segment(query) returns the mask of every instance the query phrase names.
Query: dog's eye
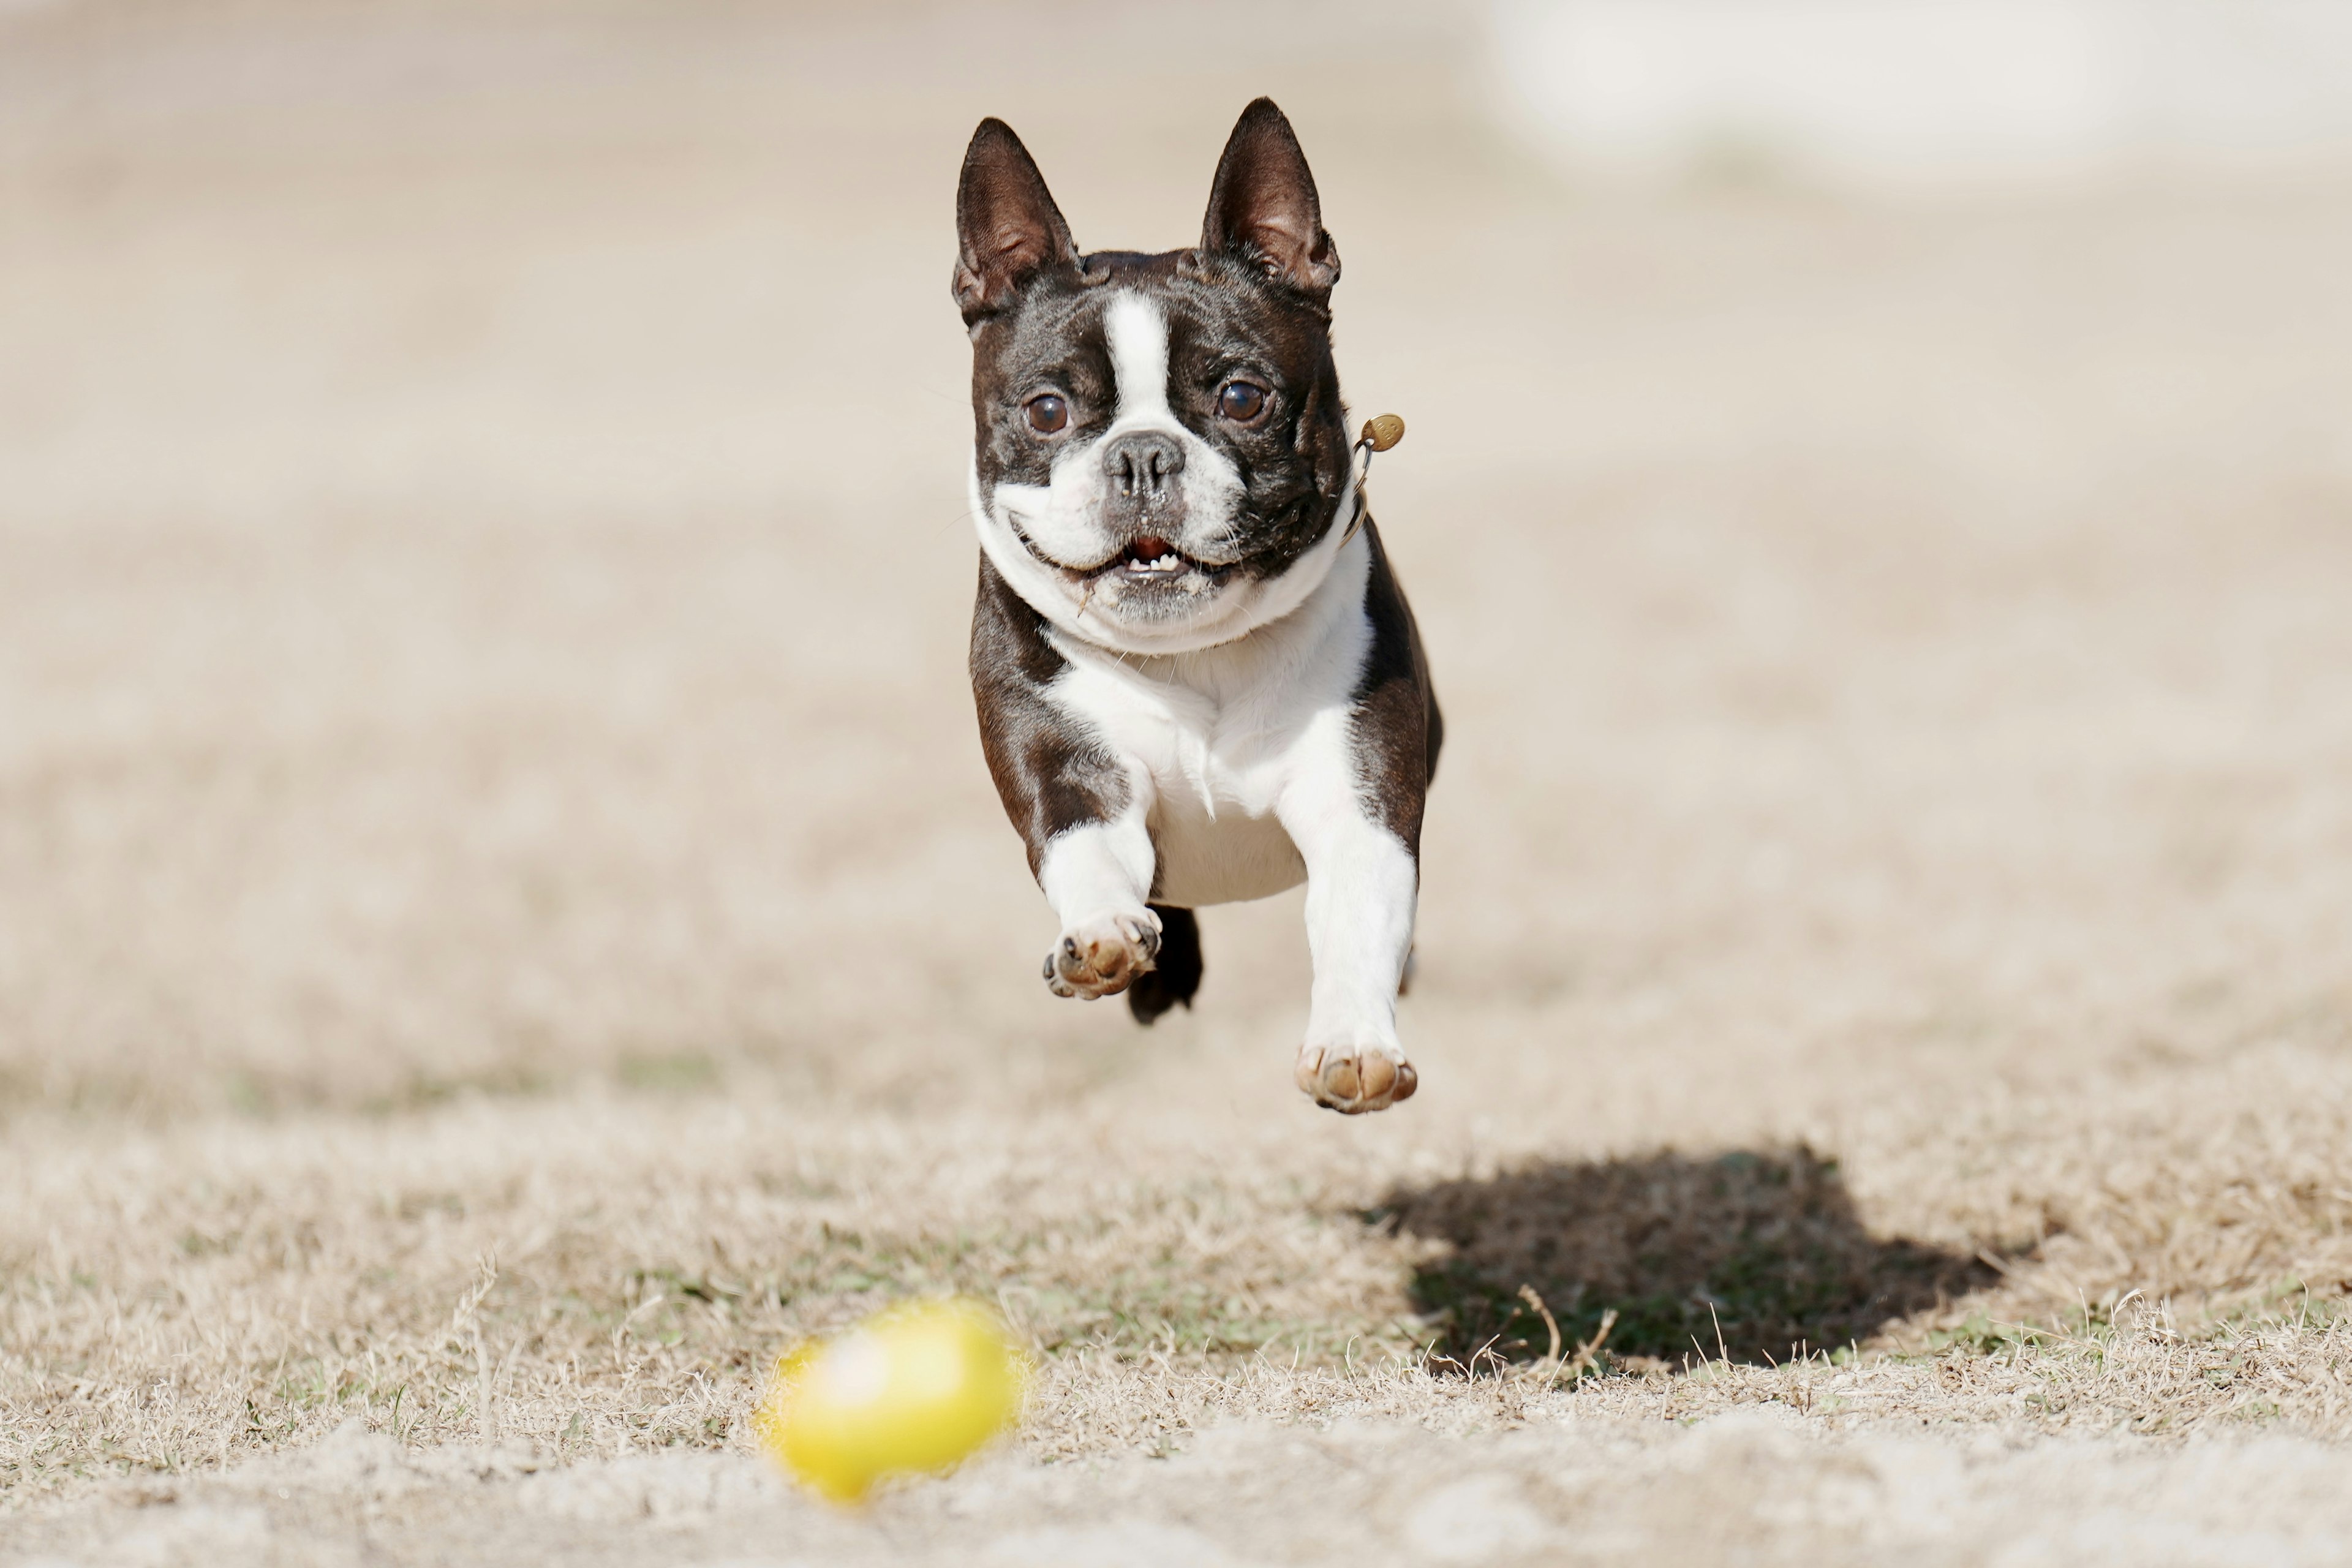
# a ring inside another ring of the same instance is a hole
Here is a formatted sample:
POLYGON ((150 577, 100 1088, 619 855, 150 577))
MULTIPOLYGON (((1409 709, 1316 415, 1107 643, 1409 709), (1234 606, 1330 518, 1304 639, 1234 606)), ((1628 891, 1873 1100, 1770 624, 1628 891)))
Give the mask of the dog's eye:
POLYGON ((1244 381, 1235 381, 1226 384, 1220 393, 1218 404, 1220 413, 1225 417, 1238 423, 1246 423, 1256 418, 1265 407, 1267 395, 1265 388, 1244 381))
POLYGON ((1068 424, 1068 406, 1064 397, 1052 394, 1042 394, 1029 400, 1026 405, 1028 422, 1034 430, 1042 434, 1052 434, 1061 430, 1068 424))

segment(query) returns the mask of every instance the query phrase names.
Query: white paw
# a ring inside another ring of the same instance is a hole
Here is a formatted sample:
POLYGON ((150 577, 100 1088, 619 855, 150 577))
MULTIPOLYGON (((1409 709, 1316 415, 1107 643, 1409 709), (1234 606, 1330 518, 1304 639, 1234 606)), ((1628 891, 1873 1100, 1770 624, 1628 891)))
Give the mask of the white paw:
POLYGON ((1412 1096, 1417 1088, 1417 1073, 1398 1047, 1391 1046, 1370 1047, 1319 1047, 1311 1045, 1302 1046, 1295 1071, 1296 1082, 1319 1105, 1349 1115, 1383 1110, 1412 1096))
POLYGON ((1124 992, 1138 976, 1152 969, 1162 940, 1159 917, 1140 909, 1130 913, 1102 915, 1078 923, 1065 931, 1045 962, 1044 976, 1056 995, 1091 1000, 1124 992))

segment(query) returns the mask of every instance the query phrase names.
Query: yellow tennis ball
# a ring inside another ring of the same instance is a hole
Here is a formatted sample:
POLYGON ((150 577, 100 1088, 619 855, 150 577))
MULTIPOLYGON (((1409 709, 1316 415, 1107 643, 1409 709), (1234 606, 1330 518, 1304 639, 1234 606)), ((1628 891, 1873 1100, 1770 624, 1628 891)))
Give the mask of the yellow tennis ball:
POLYGON ((947 1471, 1012 1424, 1017 1418, 1026 1379, 1026 1362, 994 1313, 968 1300, 929 1300, 889 1309, 830 1341, 804 1343, 780 1359, 754 1425, 766 1448, 786 1470, 814 1489, 837 1500, 855 1501, 887 1475, 947 1471))

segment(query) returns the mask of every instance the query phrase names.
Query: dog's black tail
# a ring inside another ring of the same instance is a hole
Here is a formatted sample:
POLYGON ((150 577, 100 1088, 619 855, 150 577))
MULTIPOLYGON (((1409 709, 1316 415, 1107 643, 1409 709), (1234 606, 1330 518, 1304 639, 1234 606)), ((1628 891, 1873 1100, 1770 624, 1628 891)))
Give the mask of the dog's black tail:
POLYGON ((1161 921, 1161 939, 1155 967, 1134 982, 1127 991, 1129 1005, 1137 1022, 1149 1026, 1180 1004, 1190 1008, 1204 972, 1197 920, 1191 909, 1151 905, 1150 909, 1161 921))

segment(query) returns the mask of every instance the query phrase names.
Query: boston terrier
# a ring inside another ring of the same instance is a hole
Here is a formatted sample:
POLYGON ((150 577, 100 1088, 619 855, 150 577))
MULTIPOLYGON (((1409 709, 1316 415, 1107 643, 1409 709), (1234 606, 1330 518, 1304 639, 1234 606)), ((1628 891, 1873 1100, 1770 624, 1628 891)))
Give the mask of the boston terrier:
POLYGON ((1314 987, 1295 1080, 1320 1105, 1349 1114, 1378 1110, 1412 1096, 1418 1079, 1396 1037, 1395 1005, 1412 949, 1424 797, 1439 752, 1442 726, 1416 626, 1369 514, 1331 351, 1329 298, 1341 268, 1303 152, 1284 113, 1262 98, 1242 113, 1216 168, 1200 243, 1167 253, 1080 252, 1034 162, 1009 126, 992 117, 979 124, 961 167, 954 293, 974 348, 972 507, 982 551, 970 661, 983 749, 999 794, 1062 928, 1043 971, 1055 994, 1093 999, 1123 992, 1144 1024, 1193 997, 1203 973, 1196 907, 1265 897, 1304 881, 1314 987))

